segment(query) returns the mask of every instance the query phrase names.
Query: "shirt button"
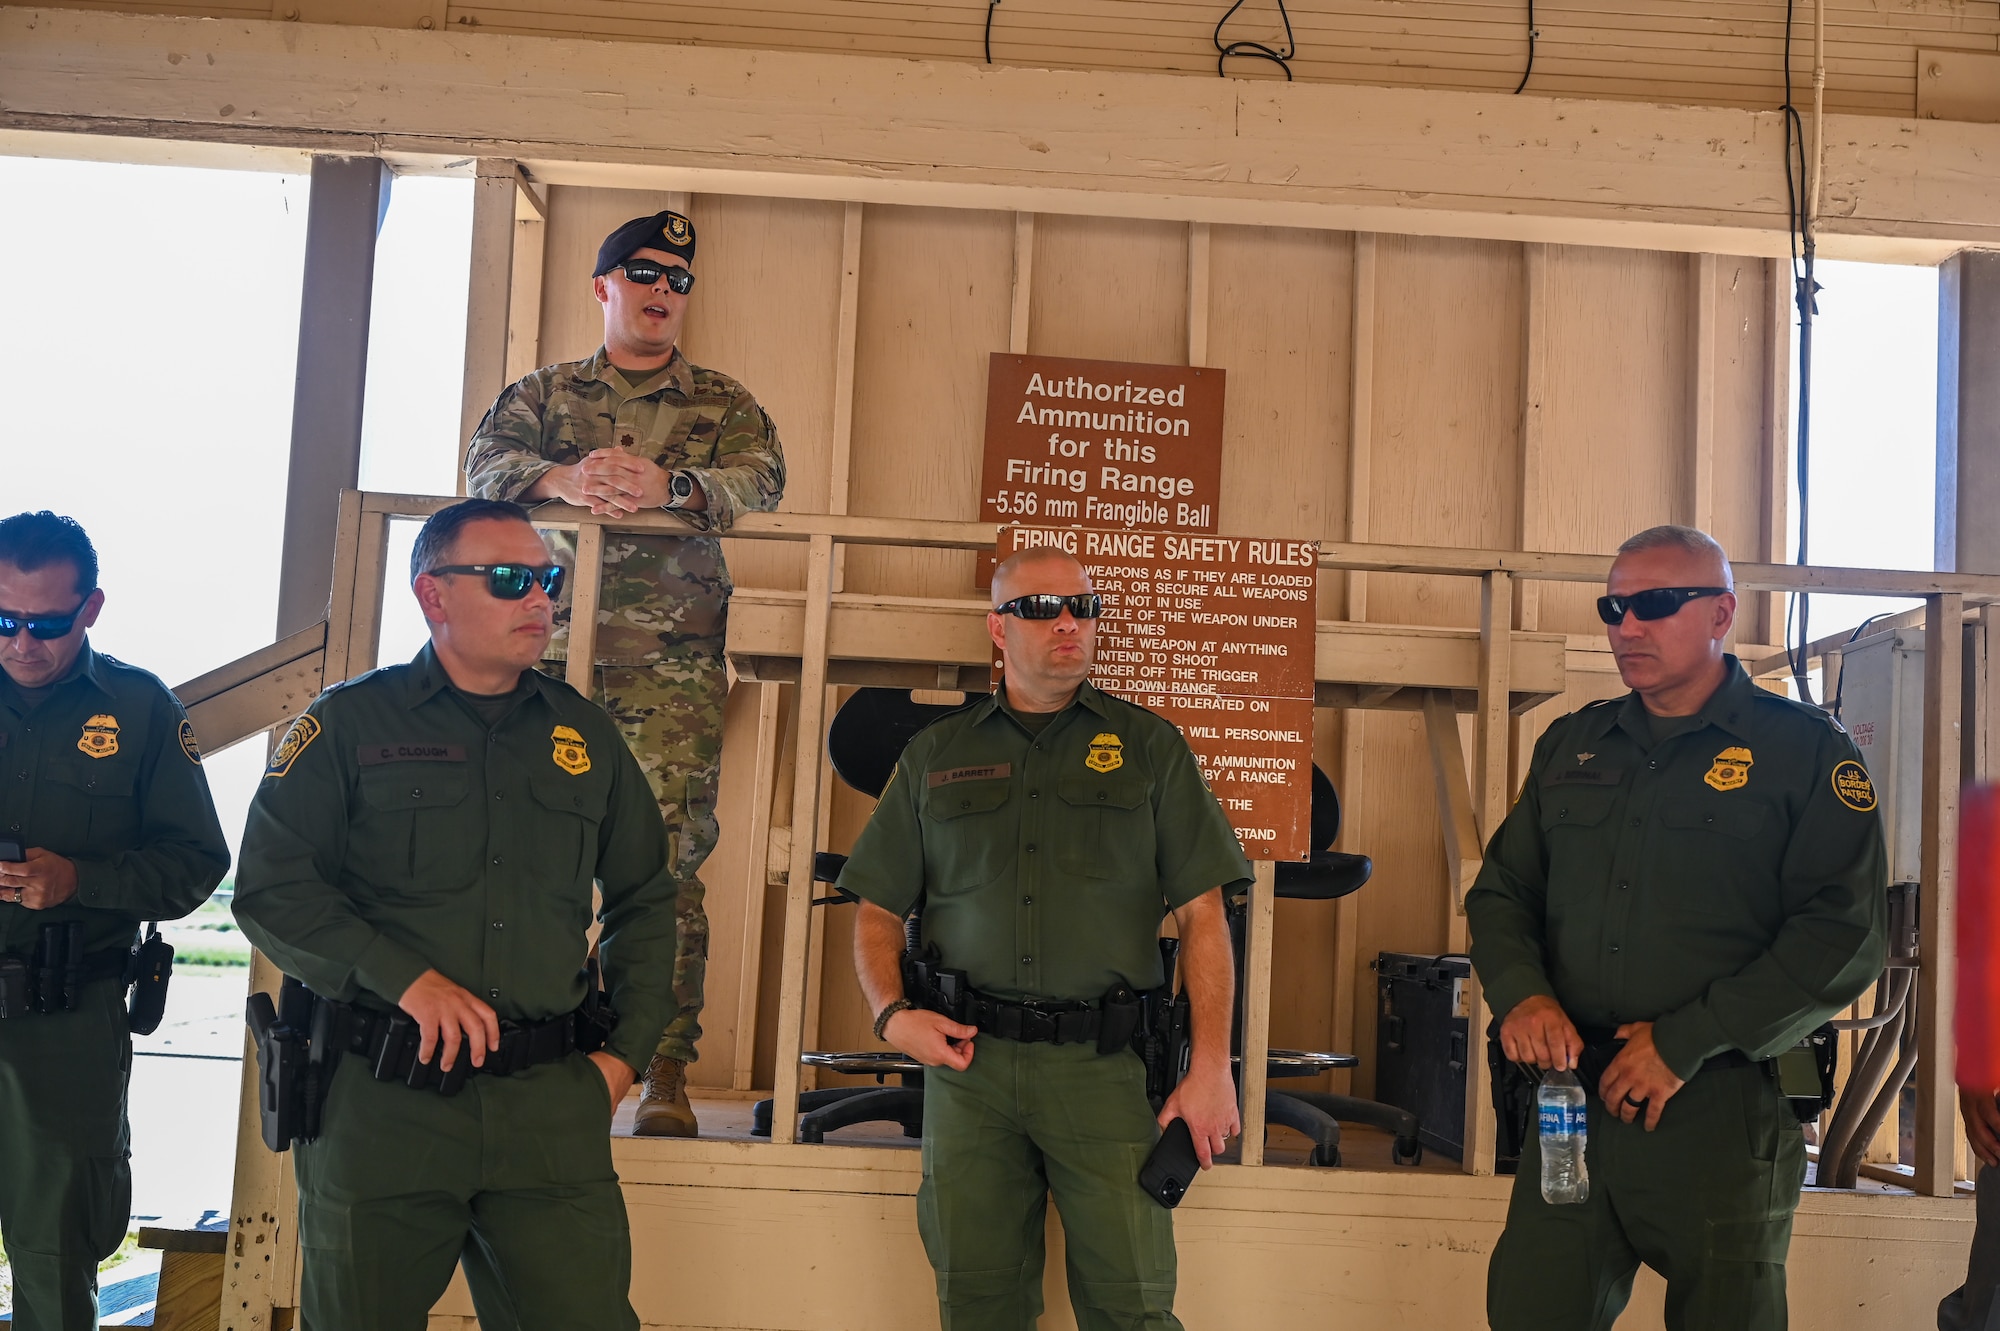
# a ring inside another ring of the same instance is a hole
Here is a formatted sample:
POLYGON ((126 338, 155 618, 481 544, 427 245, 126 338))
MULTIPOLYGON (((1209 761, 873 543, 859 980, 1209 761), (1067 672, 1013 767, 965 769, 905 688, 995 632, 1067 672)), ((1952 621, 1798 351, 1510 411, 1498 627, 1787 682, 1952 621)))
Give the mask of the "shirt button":
POLYGON ((504 799, 504 792, 495 792, 494 797, 495 801, 500 801, 504 799))
POLYGON ((1033 853, 1036 851, 1036 847, 1033 843, 1026 846, 1027 853, 1033 853))
POLYGON ((1656 770, 1659 764, 1657 760, 1649 760, 1648 765, 1649 770, 1656 770))
POLYGON ((489 991, 489 998, 496 1000, 500 998, 500 990, 497 988, 491 988, 489 991))
POLYGON ((1616 944, 1611 944, 1610 951, 1614 954, 1620 953, 1620 945, 1616 944))
POLYGON ((1636 828, 1640 826, 1642 820, 1638 817, 1634 817, 1630 819, 1629 826, 1636 828))
POLYGON ((410 793, 412 798, 421 798, 422 794, 421 788, 413 788, 410 793))
POLYGON ((497 931, 503 929, 503 922, 498 920, 492 921, 492 928, 497 931))
POLYGON ((492 858, 492 863, 497 866, 503 864, 503 857, 498 855, 497 855, 492 858))
POLYGON ((1021 960, 1021 964, 1026 965, 1030 965, 1034 962, 1032 956, 1024 956, 1021 960))
POLYGON ((1039 798, 1039 790, 1030 791, 1030 798, 1039 798))
POLYGON ((1619 890, 1624 891, 1629 890, 1629 882, 1625 881, 1622 881, 1618 884, 1619 890))
POLYGON ((1107 792, 1103 791, 1099 791, 1097 797, 1099 801, 1103 801, 1107 799, 1107 792))
POLYGON ((1033 905, 1033 900, 1032 896, 1024 896, 1022 900, 1024 905, 1033 905))

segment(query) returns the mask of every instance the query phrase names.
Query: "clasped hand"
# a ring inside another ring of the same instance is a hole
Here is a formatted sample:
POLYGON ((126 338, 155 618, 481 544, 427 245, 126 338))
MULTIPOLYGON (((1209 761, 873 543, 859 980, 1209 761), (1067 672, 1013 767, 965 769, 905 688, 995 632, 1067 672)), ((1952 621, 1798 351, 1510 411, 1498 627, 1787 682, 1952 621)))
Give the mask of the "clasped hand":
MULTIPOLYGON (((1667 1101, 1686 1084, 1665 1065, 1654 1044, 1652 1022, 1634 1022, 1620 1026, 1614 1034, 1626 1043, 1605 1070, 1597 1089, 1604 1104, 1625 1123, 1635 1122, 1643 1112, 1645 1130, 1654 1131, 1667 1101)), ((1545 994, 1522 999, 1506 1016, 1499 1031, 1503 1052, 1512 1061, 1550 1070, 1575 1070, 1585 1043, 1557 1000, 1545 994)))
MULTIPOLYGON (((498 1048, 500 1039, 499 1020, 492 1007, 432 968, 419 976, 398 1000, 398 1007, 418 1023, 420 1034, 417 1062, 427 1063, 435 1052, 440 1054, 439 1067, 449 1071, 463 1053, 475 1068, 483 1066, 488 1054, 498 1048)), ((605 1080, 613 1115, 636 1078, 635 1070, 612 1054, 600 1050, 588 1056, 605 1080)))

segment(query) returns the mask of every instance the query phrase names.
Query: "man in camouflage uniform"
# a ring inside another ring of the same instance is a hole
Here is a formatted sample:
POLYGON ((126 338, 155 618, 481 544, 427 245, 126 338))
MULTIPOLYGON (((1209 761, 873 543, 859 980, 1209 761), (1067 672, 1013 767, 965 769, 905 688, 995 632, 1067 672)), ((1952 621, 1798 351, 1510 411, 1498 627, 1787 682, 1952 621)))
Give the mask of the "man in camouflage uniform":
MULTIPOLYGON (((727 682, 723 651, 730 581, 718 538, 742 512, 775 509, 786 477, 782 449, 772 421, 742 384, 691 364, 676 346, 693 284, 694 228, 686 217, 671 211, 627 222, 608 236, 598 254, 592 289, 605 314, 605 343, 590 359, 540 368, 503 391, 470 442, 465 466, 470 494, 525 503, 558 499, 615 518, 658 507, 676 513, 699 535, 607 534, 596 644, 596 700, 617 722, 650 781, 669 831, 678 888, 677 1016, 664 1033, 649 1067, 634 1130, 642 1135, 696 1136, 697 1122, 684 1092, 685 1065, 695 1060, 709 932, 698 871, 719 837, 715 809, 727 682)), ((549 658, 567 658, 567 605, 563 606, 549 658)), ((549 533, 559 561, 574 563, 574 537, 549 533)))

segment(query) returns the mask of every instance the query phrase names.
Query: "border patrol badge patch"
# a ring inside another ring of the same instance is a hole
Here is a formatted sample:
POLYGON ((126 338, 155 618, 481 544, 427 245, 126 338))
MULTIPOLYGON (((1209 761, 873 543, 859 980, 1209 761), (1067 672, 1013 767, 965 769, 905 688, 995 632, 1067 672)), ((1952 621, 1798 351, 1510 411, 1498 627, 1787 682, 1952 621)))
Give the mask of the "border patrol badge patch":
POLYGON ((573 776, 585 774, 591 769, 591 763, 583 737, 571 727, 557 725, 552 732, 554 764, 573 776))
POLYGON ((1835 795, 1844 805, 1857 812, 1871 812, 1877 808, 1877 798, 1870 778, 1861 764, 1853 760, 1843 760, 1835 766, 1830 777, 1835 795))
POLYGON ((194 727, 188 719, 183 718, 178 729, 178 740, 181 750, 192 763, 200 766, 202 759, 194 727))
POLYGON ((1709 771, 1704 777, 1704 782, 1719 791, 1733 791, 1747 784, 1750 768, 1754 761, 1750 750, 1742 747, 1730 747, 1717 754, 1709 771))
POLYGON ((107 714, 94 714, 84 724, 77 745, 78 749, 87 756, 96 759, 108 758, 119 751, 118 735, 120 727, 115 716, 107 714))
POLYGON ((299 716, 287 731, 272 754, 267 764, 265 775, 269 777, 284 777, 297 758, 322 731, 317 719, 308 714, 299 716))
POLYGON ((1098 733, 1091 741, 1085 761, 1087 767, 1100 773, 1108 773, 1122 767, 1122 741, 1116 734, 1098 733))

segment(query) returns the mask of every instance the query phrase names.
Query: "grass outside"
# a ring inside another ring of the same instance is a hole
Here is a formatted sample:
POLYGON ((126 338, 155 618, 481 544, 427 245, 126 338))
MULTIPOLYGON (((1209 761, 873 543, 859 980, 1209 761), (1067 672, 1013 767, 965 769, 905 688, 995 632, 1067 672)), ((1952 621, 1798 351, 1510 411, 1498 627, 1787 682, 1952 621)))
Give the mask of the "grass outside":
POLYGON ((189 917, 161 925, 162 936, 175 948, 175 968, 200 968, 206 970, 249 966, 252 948, 238 928, 229 908, 233 895, 233 880, 226 880, 213 896, 189 917))

